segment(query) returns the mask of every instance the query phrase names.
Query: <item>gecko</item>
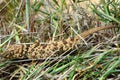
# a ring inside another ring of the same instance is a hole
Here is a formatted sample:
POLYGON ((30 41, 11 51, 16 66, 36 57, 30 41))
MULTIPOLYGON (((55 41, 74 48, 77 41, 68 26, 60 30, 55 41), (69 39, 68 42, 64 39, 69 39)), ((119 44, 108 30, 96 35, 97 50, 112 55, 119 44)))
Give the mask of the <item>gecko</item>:
POLYGON ((85 31, 76 36, 72 38, 69 37, 69 38, 62 40, 54 41, 49 44, 40 44, 39 42, 35 42, 31 44, 15 44, 9 45, 9 46, 1 55, 3 58, 8 59, 22 59, 26 58, 31 59, 45 59, 50 56, 55 57, 55 56, 59 56, 62 53, 68 50, 74 49, 77 44, 83 41, 81 40, 84 39, 88 37, 90 35, 96 32, 103 30, 114 28, 118 28, 118 26, 116 25, 112 25, 110 26, 96 27, 85 31))

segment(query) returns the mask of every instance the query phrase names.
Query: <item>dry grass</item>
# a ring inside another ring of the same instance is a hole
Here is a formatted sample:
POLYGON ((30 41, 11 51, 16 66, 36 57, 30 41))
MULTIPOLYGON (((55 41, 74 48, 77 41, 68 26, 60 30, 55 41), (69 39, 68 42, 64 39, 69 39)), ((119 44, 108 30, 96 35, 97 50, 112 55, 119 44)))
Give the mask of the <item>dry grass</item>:
MULTIPOLYGON (((117 17, 116 14, 120 11, 116 5, 116 9, 117 7, 116 13, 113 13, 114 11, 111 10, 110 14, 114 15, 115 14, 115 17, 109 15, 105 16, 100 16, 93 12, 94 10, 94 12, 100 9, 101 8, 97 7, 97 10, 92 7, 91 3, 100 4, 98 0, 95 0, 79 2, 78 3, 71 0, 67 1, 68 0, 59 0, 58 2, 54 2, 57 0, 35 0, 38 2, 35 2, 31 0, 30 11, 30 19, 26 16, 25 9, 25 5, 26 5, 24 0, 20 0, 15 2, 14 0, 0 0, 0 43, 1 51, 4 51, 9 45, 10 44, 27 43, 31 43, 35 41, 35 40, 39 40, 41 44, 42 43, 48 43, 52 41, 62 40, 67 38, 76 36, 76 33, 80 33, 84 31, 94 27, 98 27, 113 24, 111 23, 119 24, 120 20, 119 19, 119 14, 117 17), (27 26, 26 19, 27 17, 30 21, 30 26, 27 26)), ((102 31, 98 33, 96 33, 85 39, 88 44, 87 46, 84 44, 80 44, 77 51, 73 53, 72 51, 68 53, 68 55, 56 60, 57 59, 47 60, 40 60, 34 61, 28 59, 22 60, 10 60, 6 61, 1 59, 0 68, 0 78, 3 80, 9 79, 10 80, 48 80, 52 79, 53 80, 77 80, 81 79, 86 80, 93 80, 97 79, 102 80, 111 77, 116 78, 117 76, 120 72, 120 64, 119 43, 116 43, 116 41, 119 41, 119 35, 116 30, 108 30, 106 31, 102 31)), ((104 11, 103 9, 103 13, 105 14, 104 11)))

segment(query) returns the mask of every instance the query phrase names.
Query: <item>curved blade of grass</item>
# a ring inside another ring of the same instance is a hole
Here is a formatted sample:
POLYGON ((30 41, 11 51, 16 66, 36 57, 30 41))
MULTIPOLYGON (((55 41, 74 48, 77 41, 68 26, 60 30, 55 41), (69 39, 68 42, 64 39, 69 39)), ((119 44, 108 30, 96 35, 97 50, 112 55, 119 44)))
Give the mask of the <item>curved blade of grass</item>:
POLYGON ((16 35, 12 33, 10 37, 7 38, 9 39, 6 39, 1 45, 0 43, 0 47, 1 47, 7 43, 7 42, 15 36, 16 35))
POLYGON ((104 52, 101 54, 99 54, 101 55, 97 57, 94 63, 96 64, 102 60, 105 56, 113 52, 113 51, 117 51, 115 50, 109 49, 111 50, 108 50, 104 52))
POLYGON ((17 43, 20 43, 20 39, 18 35, 18 31, 17 33, 16 29, 14 29, 14 33, 16 34, 15 37, 17 43))
MULTIPOLYGON (((62 75, 58 78, 58 80, 62 80, 65 79, 65 78, 70 76, 70 74, 69 74, 71 71, 76 72, 74 71, 73 71, 75 66, 76 65, 73 65, 68 68, 68 69, 64 71, 62 75)), ((72 80, 73 75, 71 75, 71 80, 72 80)), ((70 78, 69 77, 69 79, 70 79, 70 78)))
POLYGON ((101 0, 101 4, 103 4, 103 8, 104 12, 108 15, 110 15, 109 6, 110 2, 108 1, 106 2, 105 0, 101 0), (108 3, 109 3, 109 4, 108 5, 108 3))
POLYGON ((53 23, 53 27, 55 28, 55 32, 54 30, 52 37, 53 35, 53 40, 52 38, 53 42, 56 35, 58 27, 59 29, 58 23, 53 17, 56 15, 52 15, 52 18, 51 16, 53 23))
POLYGON ((21 30, 22 31, 27 32, 29 31, 24 28, 26 26, 21 26, 13 23, 13 25, 21 30))
POLYGON ((33 7, 35 11, 35 12, 39 11, 39 10, 42 5, 44 1, 45 0, 40 0, 39 2, 35 3, 33 7))
POLYGON ((8 64, 13 63, 9 61, 5 61, 5 62, 0 63, 0 67, 3 67, 7 65, 8 64))
POLYGON ((30 0, 26 0, 26 20, 27 30, 30 31, 30 0))
POLYGON ((29 80, 30 79, 36 75, 38 75, 38 74, 45 66, 48 62, 44 62, 43 64, 33 71, 32 70, 31 74, 28 74, 28 77, 24 80, 29 80))
POLYGON ((73 61, 71 62, 66 64, 52 71, 51 74, 56 74, 62 71, 69 66, 75 62, 73 61))
POLYGON ((88 51, 83 54, 84 59, 85 57, 89 57, 97 48, 100 44, 97 45, 88 51))
MULTIPOLYGON (((11 39, 16 35, 18 35, 13 33, 15 32, 12 32, 10 36, 9 38, 8 36, 8 40, 7 38, 1 45, 0 43, 0 48, 4 46, 2 45, 5 45, 9 40, 10 42, 10 38, 11 39)), ((20 32, 20 31, 21 30, 17 31, 20 32)))
POLYGON ((58 6, 59 6, 58 1, 54 0, 52 1, 58 6))
POLYGON ((68 80, 72 80, 75 73, 75 69, 73 69, 70 73, 68 77, 68 80))
POLYGON ((106 77, 111 73, 113 69, 115 69, 116 66, 120 65, 120 56, 118 56, 118 60, 114 62, 114 64, 105 72, 106 73, 102 75, 102 77, 98 80, 105 80, 106 77))
POLYGON ((104 19, 105 17, 109 19, 114 21, 120 25, 120 21, 115 18, 114 17, 109 15, 105 13, 100 11, 101 10, 97 10, 97 9, 93 3, 91 9, 100 17, 104 19))

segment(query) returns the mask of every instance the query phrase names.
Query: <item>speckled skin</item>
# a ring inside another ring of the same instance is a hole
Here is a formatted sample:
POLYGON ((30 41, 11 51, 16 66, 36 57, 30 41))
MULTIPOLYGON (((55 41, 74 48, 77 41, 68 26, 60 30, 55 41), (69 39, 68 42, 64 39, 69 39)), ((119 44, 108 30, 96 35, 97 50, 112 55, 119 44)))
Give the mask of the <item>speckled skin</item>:
POLYGON ((60 41, 56 41, 52 42, 49 44, 41 44, 38 42, 36 42, 32 44, 14 44, 9 46, 8 49, 1 54, 3 58, 4 57, 6 59, 22 59, 26 58, 31 59, 38 59, 43 58, 41 59, 45 58, 44 59, 50 56, 55 57, 53 56, 57 56, 64 52, 68 50, 73 49, 76 47, 74 46, 81 42, 81 40, 80 36, 84 39, 91 34, 102 30, 109 29, 117 27, 117 26, 114 25, 112 26, 98 27, 90 29, 91 30, 88 30, 73 38, 68 38, 64 40, 60 41))

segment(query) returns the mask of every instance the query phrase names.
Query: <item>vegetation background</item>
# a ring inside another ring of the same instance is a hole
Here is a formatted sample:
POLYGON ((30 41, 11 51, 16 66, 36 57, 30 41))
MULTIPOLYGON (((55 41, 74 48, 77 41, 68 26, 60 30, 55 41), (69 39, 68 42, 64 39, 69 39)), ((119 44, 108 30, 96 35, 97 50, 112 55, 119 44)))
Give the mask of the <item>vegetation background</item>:
MULTIPOLYGON (((0 0, 0 45, 1 53, 5 51, 7 47, 11 44, 18 44, 25 43, 30 44, 36 40, 39 40, 39 42, 44 43, 48 43, 52 41, 62 40, 67 38, 69 37, 73 37, 82 32, 90 29, 91 28, 104 26, 114 24, 120 25, 120 1, 118 0, 62 0, 0 0)), ((119 74, 120 76, 120 68, 119 35, 119 30, 114 29, 110 29, 112 30, 101 31, 98 33, 93 33, 95 34, 89 36, 85 41, 86 41, 87 45, 85 43, 81 43, 77 50, 78 51, 72 52, 72 51, 62 58, 58 59, 34 60, 27 59, 23 60, 4 60, 1 56, 0 69, 0 76, 1 80, 57 80, 109 80, 107 79, 116 80, 114 79, 119 80, 120 79, 119 74)))

